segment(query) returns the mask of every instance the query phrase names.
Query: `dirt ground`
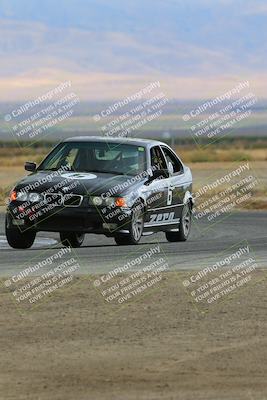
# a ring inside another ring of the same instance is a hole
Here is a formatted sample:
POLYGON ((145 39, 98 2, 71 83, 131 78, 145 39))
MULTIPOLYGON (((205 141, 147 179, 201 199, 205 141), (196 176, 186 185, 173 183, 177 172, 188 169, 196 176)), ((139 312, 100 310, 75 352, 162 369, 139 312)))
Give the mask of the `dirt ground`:
POLYGON ((49 297, 47 301, 36 308, 21 314, 15 306, 12 296, 4 286, 0 285, 0 324, 1 328, 0 343, 1 356, 0 361, 0 399, 55 400, 100 400, 104 399, 125 400, 139 399, 218 400, 263 400, 267 398, 267 312, 266 279, 214 306, 210 306, 205 313, 198 312, 191 300, 179 281, 187 274, 170 272, 165 275, 157 290, 123 306, 106 303, 87 277, 75 278, 75 284, 67 290, 61 289, 49 297))

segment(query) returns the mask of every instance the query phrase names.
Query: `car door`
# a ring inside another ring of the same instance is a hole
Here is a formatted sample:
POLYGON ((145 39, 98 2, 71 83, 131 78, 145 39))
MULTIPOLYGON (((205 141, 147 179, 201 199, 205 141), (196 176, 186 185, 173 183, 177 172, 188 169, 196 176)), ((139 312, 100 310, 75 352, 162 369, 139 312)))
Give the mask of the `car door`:
MULTIPOLYGON (((175 216, 172 210, 168 209, 171 199, 169 187, 170 185, 169 178, 164 178, 163 177, 154 180, 147 185, 146 191, 146 195, 147 209, 145 221, 145 228, 153 228, 153 230, 161 229, 162 226, 169 223, 175 216)), ((165 157, 160 147, 161 146, 153 146, 150 150, 150 161, 152 170, 157 169, 161 170, 163 169, 167 170, 167 165, 165 157)))
POLYGON ((186 192, 190 189, 191 182, 186 182, 184 169, 183 165, 179 159, 171 149, 165 146, 160 146, 163 152, 166 159, 167 166, 170 174, 169 180, 168 193, 168 205, 175 213, 175 218, 180 218, 183 206, 185 196, 186 192))

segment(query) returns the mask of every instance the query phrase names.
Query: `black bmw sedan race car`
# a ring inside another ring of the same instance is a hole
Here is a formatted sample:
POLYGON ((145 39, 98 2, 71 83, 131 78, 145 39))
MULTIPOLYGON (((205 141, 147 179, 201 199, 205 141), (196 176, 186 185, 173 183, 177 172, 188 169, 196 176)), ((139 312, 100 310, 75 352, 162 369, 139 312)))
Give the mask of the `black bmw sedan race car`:
POLYGON ((67 246, 78 247, 82 245, 86 233, 102 234, 114 238, 118 245, 137 244, 142 236, 161 231, 165 232, 166 238, 169 242, 186 241, 190 232, 193 202, 192 193, 192 177, 190 169, 182 163, 173 150, 165 144, 157 141, 129 138, 75 137, 66 140, 56 146, 37 168, 36 163, 27 162, 24 168, 32 173, 19 182, 11 192, 6 217, 6 235, 9 245, 14 248, 28 248, 33 245, 37 231, 59 232, 62 243, 67 246))

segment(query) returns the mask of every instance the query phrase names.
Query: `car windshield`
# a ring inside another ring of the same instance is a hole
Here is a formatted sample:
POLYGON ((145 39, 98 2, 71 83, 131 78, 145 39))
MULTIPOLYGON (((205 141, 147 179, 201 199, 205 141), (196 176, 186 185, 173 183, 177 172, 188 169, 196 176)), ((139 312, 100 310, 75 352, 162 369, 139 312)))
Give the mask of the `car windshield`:
POLYGON ((123 144, 103 142, 67 142, 61 144, 54 149, 41 164, 37 170, 51 170, 55 171, 63 167, 68 170, 78 172, 94 172, 115 174, 122 175, 137 175, 146 169, 146 154, 144 146, 139 146, 127 144, 123 144))

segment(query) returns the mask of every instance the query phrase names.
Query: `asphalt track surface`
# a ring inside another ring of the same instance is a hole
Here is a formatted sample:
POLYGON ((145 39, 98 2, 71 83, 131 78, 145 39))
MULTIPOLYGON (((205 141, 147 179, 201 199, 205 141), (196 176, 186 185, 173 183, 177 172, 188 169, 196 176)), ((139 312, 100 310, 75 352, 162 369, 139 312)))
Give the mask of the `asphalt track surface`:
MULTIPOLYGON (((86 235, 85 241, 82 247, 74 250, 75 254, 79 261, 80 267, 77 273, 82 274, 105 273, 109 272, 128 259, 131 254, 137 255, 145 252, 155 245, 159 244, 161 249, 167 257, 169 270, 201 269, 205 261, 213 257, 217 257, 232 246, 246 240, 253 250, 257 260, 258 267, 267 268, 267 212, 261 211, 245 211, 243 212, 234 212, 212 226, 203 222, 193 223, 191 235, 187 242, 179 243, 171 243, 167 242, 163 233, 143 237, 138 246, 117 246, 112 238, 107 238, 102 235, 86 235)), ((4 228, 4 214, 0 214, 0 276, 6 277, 18 273, 30 263, 42 260, 51 252, 51 246, 54 252, 62 247, 57 233, 50 233, 42 232, 38 233, 34 246, 28 250, 12 250, 5 241, 4 228)), ((159 255, 155 255, 151 257, 156 259, 159 255)))

